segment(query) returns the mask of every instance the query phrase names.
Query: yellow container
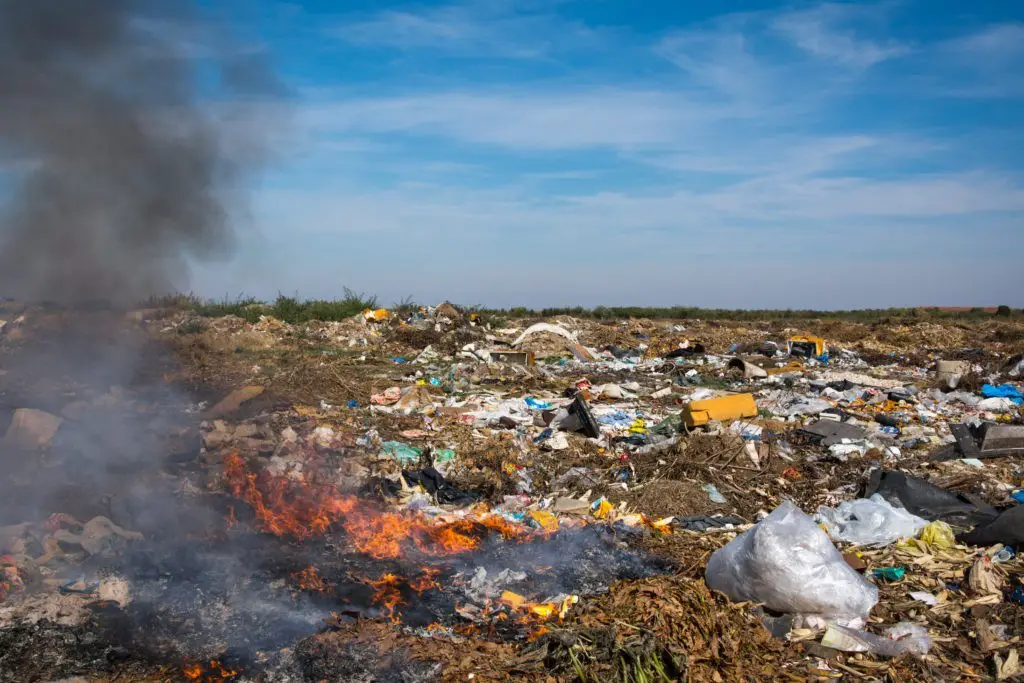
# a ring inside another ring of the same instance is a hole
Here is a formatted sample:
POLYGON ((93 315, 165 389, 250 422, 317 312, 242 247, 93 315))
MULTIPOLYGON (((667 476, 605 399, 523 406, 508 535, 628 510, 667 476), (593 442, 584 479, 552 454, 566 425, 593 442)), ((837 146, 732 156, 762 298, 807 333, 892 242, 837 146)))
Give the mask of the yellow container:
POLYGON ((683 418, 686 425, 692 427, 704 425, 713 420, 722 421, 753 417, 757 417, 758 411, 753 394, 745 393, 692 402, 683 409, 683 418))
POLYGON ((788 350, 791 356, 793 354, 794 346, 813 345, 814 349, 814 357, 820 357, 825 351, 825 341, 823 338, 811 336, 793 336, 788 341, 788 350))

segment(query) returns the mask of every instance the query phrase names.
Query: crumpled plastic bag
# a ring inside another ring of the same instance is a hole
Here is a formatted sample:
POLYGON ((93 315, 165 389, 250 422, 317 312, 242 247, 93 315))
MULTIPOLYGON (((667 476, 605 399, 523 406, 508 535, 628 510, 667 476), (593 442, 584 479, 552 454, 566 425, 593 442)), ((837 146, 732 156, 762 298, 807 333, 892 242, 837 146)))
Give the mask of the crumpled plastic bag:
POLYGON ((884 547, 904 538, 916 538, 927 525, 928 521, 912 514, 904 509, 895 507, 879 494, 875 494, 869 499, 860 499, 842 502, 835 508, 820 507, 814 519, 823 525, 832 540, 867 546, 884 547))
POLYGON ((866 632, 831 624, 820 642, 823 646, 846 652, 868 652, 886 657, 898 657, 906 653, 923 658, 931 648, 932 642, 927 629, 911 622, 902 622, 886 630, 884 637, 866 632))
POLYGON ((941 549, 948 549, 953 547, 956 542, 955 535, 950 525, 941 521, 935 521, 928 524, 922 532, 920 538, 922 542, 935 546, 941 549))
POLYGON ((827 536, 812 519, 791 502, 786 501, 757 525, 714 553, 708 563, 705 574, 707 586, 723 593, 733 600, 758 602, 775 611, 809 617, 808 621, 826 620, 855 627, 861 627, 878 599, 878 589, 849 566, 827 536))

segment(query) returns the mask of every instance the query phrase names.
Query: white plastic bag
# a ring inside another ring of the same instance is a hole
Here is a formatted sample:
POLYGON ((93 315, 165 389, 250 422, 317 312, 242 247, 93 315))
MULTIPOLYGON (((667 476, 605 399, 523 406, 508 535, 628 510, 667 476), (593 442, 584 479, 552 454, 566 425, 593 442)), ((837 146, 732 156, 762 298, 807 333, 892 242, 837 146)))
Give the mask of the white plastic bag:
POLYGON ((930 650, 932 642, 927 629, 911 622, 902 622, 886 630, 884 637, 866 632, 831 624, 820 642, 823 646, 846 652, 868 652, 887 657, 898 657, 904 654, 909 654, 923 658, 930 650))
POLYGON ((903 538, 916 538, 928 523, 928 521, 911 514, 904 509, 894 507, 878 493, 868 499, 859 499, 840 503, 837 508, 820 507, 815 517, 815 521, 823 524, 832 539, 860 545, 881 547, 889 545, 903 538))
POLYGON ((824 619, 857 627, 861 627, 878 599, 878 590, 848 565, 824 532, 799 508, 787 501, 754 527, 713 554, 706 568, 705 576, 708 587, 723 593, 733 600, 759 602, 774 611, 824 619))

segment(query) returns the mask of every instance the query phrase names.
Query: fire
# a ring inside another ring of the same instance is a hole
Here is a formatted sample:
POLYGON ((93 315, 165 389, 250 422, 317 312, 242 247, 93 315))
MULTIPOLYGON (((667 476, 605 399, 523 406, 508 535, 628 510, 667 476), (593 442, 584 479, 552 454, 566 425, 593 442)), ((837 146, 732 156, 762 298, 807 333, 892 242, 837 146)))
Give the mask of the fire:
POLYGON ((431 589, 440 588, 440 584, 436 581, 440 573, 440 570, 428 568, 424 568, 418 577, 409 582, 409 587, 417 593, 421 594, 426 591, 431 589))
POLYGON ((527 528, 513 525, 500 516, 486 515, 443 523, 435 522, 407 512, 382 512, 353 496, 341 494, 334 488, 262 473, 258 475, 248 472, 238 453, 229 453, 224 458, 224 479, 231 494, 253 508, 259 530, 279 536, 289 536, 301 540, 324 533, 334 525, 340 524, 356 549, 376 559, 399 559, 410 544, 425 555, 444 556, 475 550, 489 534, 497 533, 507 540, 522 540, 532 534, 527 528))
POLYGON ((260 476, 247 472, 244 463, 237 453, 229 453, 224 458, 224 476, 231 494, 249 504, 254 510, 260 529, 278 536, 292 536, 300 540, 323 533, 343 516, 354 509, 357 501, 354 497, 323 494, 310 485, 299 486, 285 478, 266 475, 260 476))
POLYGON ((330 591, 331 585, 323 580, 319 575, 316 568, 311 565, 305 569, 292 574, 292 578, 295 580, 298 587, 303 590, 324 593, 330 591))
POLYGON ((372 597, 374 603, 381 605, 384 610, 384 615, 394 621, 398 621, 394 611, 399 604, 405 604, 399 588, 404 579, 392 573, 387 573, 378 580, 374 581, 366 581, 370 586, 374 587, 376 591, 372 597))
POLYGON ((182 667, 182 672, 186 679, 193 681, 199 681, 210 682, 222 680, 227 680, 238 676, 239 672, 229 668, 225 668, 218 660, 210 660, 208 668, 199 663, 195 663, 187 664, 182 667))

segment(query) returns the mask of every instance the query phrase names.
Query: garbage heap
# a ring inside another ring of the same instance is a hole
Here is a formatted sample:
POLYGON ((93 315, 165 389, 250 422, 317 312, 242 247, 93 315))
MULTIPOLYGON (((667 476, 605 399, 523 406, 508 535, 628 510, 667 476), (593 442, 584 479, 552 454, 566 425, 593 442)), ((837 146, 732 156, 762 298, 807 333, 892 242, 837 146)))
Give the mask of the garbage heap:
MULTIPOLYGON (((295 567, 276 587, 315 615, 254 656, 241 657, 238 633, 218 630, 184 663, 132 656, 47 658, 43 680, 167 666, 191 679, 340 680, 761 680, 795 679, 1008 680, 1018 675, 1024 596, 1024 489, 1024 338, 1020 322, 855 324, 842 322, 758 323, 703 321, 504 320, 444 304, 415 310, 366 312, 347 321, 289 324, 273 319, 203 318, 190 311, 149 309, 117 322, 170 355, 158 382, 184 396, 163 436, 184 447, 163 446, 156 470, 187 508, 217 508, 219 549, 234 561, 273 541, 273 561, 295 567)), ((129 611, 136 591, 155 590, 123 559, 148 542, 141 516, 98 515, 87 522, 57 510, 0 528, 0 636, 11 671, 25 672, 25 623, 59 629, 62 620, 33 613, 47 594, 75 604, 62 626, 81 629, 87 608, 129 611)), ((4 451, 43 459, 95 411, 109 405, 147 415, 156 405, 128 389, 109 388, 60 406, 10 405, 4 451)), ((26 307, 3 328, 9 358, 47 334, 40 312, 26 307)), ((280 595, 260 592, 261 603, 285 611, 280 595)))

